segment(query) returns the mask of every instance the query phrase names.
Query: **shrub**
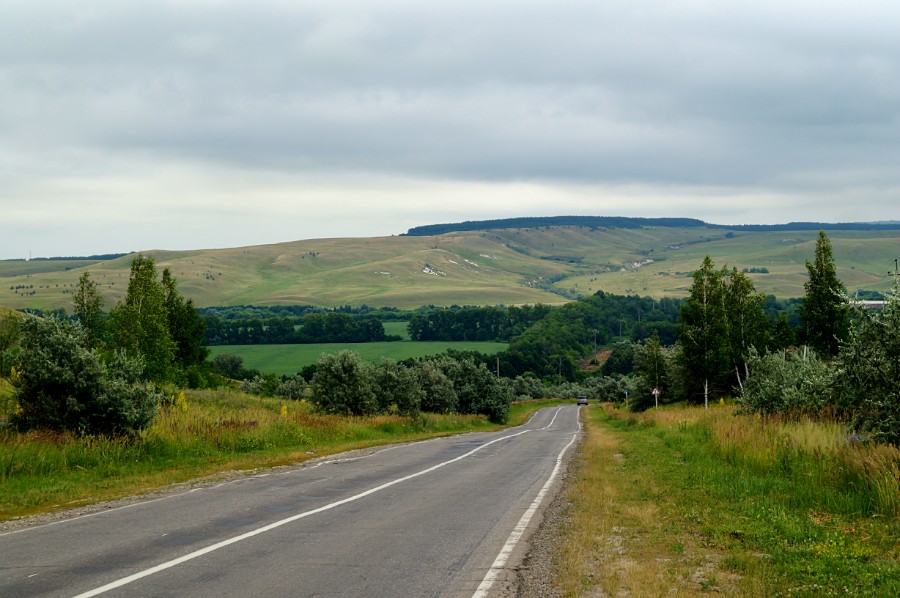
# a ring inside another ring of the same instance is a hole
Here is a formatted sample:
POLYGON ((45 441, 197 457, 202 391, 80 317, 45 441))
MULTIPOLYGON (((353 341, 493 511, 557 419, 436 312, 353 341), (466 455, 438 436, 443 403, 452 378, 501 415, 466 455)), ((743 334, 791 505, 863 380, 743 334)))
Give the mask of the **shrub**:
POLYGON ((373 375, 373 366, 367 362, 362 361, 357 353, 345 350, 330 354, 322 354, 316 363, 316 371, 313 377, 313 401, 323 412, 348 415, 372 415, 378 412, 378 404, 372 383, 373 375))
POLYGON ((802 414, 818 414, 829 407, 831 372, 827 363, 819 359, 812 351, 805 357, 796 353, 771 353, 762 356, 752 350, 748 362, 751 375, 744 381, 742 391, 737 401, 741 407, 740 413, 759 413, 763 415, 786 414, 794 416, 802 414))
POLYGON ((383 358, 380 364, 375 369, 375 377, 374 382, 377 399, 382 412, 387 412, 395 408, 400 415, 418 415, 421 411, 421 406, 424 393, 418 377, 415 371, 393 360, 383 358))
POLYGON ((153 385, 142 382, 143 362, 140 358, 129 358, 123 353, 116 353, 108 367, 95 350, 88 348, 88 339, 80 325, 54 319, 29 318, 23 322, 21 350, 17 357, 13 382, 19 409, 12 422, 21 429, 44 428, 69 431, 79 434, 107 434, 111 435, 134 434, 149 425, 155 416, 161 395, 153 385))
POLYGON ((900 446, 900 341, 900 297, 896 291, 886 296, 886 303, 882 310, 873 313, 860 310, 857 314, 858 325, 851 330, 848 340, 842 345, 835 363, 834 389, 837 396, 839 408, 854 415, 853 425, 858 431, 871 433, 875 440, 900 446))
POLYGON ((452 382, 434 361, 426 360, 417 364, 416 370, 423 393, 421 408, 424 412, 439 413, 447 413, 456 412, 458 407, 458 398, 452 382))

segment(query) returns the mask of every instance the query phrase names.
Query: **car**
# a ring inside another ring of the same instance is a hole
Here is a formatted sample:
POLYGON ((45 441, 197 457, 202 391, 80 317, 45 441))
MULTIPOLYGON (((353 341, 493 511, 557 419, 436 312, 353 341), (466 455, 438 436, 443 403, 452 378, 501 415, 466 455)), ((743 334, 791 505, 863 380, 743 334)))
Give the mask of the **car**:
POLYGON ((578 396, 576 401, 577 405, 588 405, 588 401, 587 397, 582 395, 583 396, 578 396))

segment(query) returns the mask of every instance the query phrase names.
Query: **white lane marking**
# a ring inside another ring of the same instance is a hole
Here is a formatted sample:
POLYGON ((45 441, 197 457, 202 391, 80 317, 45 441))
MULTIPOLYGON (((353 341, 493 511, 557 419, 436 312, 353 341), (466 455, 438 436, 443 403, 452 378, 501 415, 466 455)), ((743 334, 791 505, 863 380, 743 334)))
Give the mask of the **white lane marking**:
POLYGON ((490 441, 464 454, 421 471, 388 482, 353 496, 331 503, 310 511, 303 512, 212 545, 112 582, 100 587, 75 596, 74 598, 87 598, 96 596, 131 583, 140 579, 202 556, 238 542, 272 530, 287 524, 355 501, 395 485, 426 474, 463 459, 495 443, 515 437, 529 432, 531 430, 525 430, 490 441))
POLYGON ((542 430, 546 430, 550 428, 553 424, 554 423, 556 418, 560 412, 562 408, 563 407, 558 407, 553 417, 548 425, 543 428, 539 429, 542 430))
POLYGON ((515 527, 485 576, 473 595, 473 598, 486 598, 491 588, 505 566, 514 548, 525 532, 530 522, 560 471, 564 454, 572 446, 581 430, 580 411, 578 418, 578 429, 573 435, 569 442, 558 455, 555 466, 548 479, 515 527))

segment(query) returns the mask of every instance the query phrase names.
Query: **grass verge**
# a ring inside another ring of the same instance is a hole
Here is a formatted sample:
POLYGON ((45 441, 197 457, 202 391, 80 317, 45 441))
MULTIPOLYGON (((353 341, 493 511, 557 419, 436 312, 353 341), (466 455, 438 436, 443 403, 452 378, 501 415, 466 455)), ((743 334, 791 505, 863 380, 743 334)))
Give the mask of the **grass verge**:
MULTIPOLYGON (((0 429, 0 520, 75 507, 156 490, 181 482, 226 471, 247 470, 290 464, 344 451, 474 431, 488 431, 500 428, 482 416, 424 414, 416 418, 389 415, 355 418, 319 414, 308 403, 258 397, 231 390, 220 389, 215 391, 186 391, 175 397, 173 404, 162 408, 152 426, 134 440, 99 437, 77 438, 67 434, 44 432, 18 433, 0 429)), ((523 424, 537 408, 554 403, 537 401, 512 405, 509 425, 523 424)))
POLYGON ((898 508, 900 453, 896 448, 862 445, 846 438, 839 427, 806 422, 796 423, 765 422, 733 415, 729 406, 709 410, 680 407, 634 415, 605 406, 585 409, 586 437, 574 462, 568 494, 570 505, 563 523, 555 584, 562 596, 643 596, 723 594, 749 596, 900 595, 900 512, 898 508))

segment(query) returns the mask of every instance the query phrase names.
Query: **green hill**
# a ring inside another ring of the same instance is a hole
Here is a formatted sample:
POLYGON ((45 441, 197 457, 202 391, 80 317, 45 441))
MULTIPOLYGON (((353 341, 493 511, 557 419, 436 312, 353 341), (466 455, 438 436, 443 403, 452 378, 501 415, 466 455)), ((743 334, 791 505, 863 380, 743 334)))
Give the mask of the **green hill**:
MULTIPOLYGON (((691 283, 691 274, 708 253, 718 265, 754 270, 751 276, 759 290, 782 297, 802 296, 806 272, 804 262, 813 258, 817 229, 809 226, 800 230, 757 230, 692 225, 688 226, 641 226, 627 227, 546 226, 451 232, 439 235, 343 239, 320 239, 242 248, 188 251, 144 251, 177 277, 181 294, 194 299, 195 305, 284 304, 397 306, 559 303, 569 296, 604 291, 623 294, 683 296, 691 283)), ((71 298, 81 272, 90 271, 111 307, 126 291, 132 255, 103 260, 64 260, 0 261, 0 304, 15 308, 71 309, 71 298)), ((888 290, 893 278, 887 275, 900 251, 900 230, 828 230, 840 276, 849 289, 888 290)))

